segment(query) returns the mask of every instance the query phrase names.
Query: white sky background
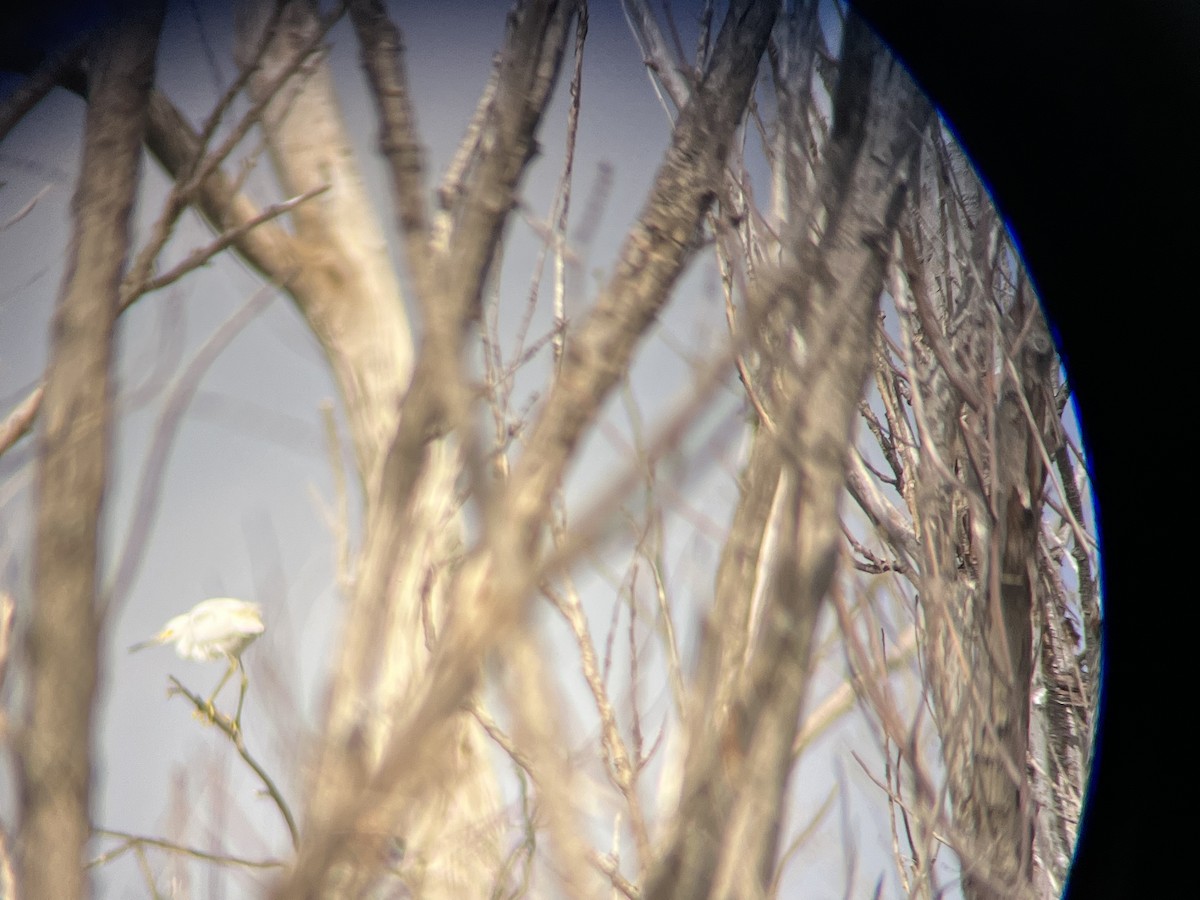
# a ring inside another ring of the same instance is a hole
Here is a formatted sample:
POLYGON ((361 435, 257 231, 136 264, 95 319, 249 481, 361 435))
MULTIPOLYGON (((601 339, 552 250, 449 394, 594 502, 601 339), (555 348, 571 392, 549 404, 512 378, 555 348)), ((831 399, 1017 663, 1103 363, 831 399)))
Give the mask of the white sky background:
MULTIPOLYGON (((95 823, 103 827, 168 838, 186 820, 186 843, 248 857, 286 856, 290 846, 281 821, 222 735, 192 719, 187 702, 164 697, 169 673, 206 694, 221 676, 222 665, 181 662, 168 647, 128 656, 124 649, 205 597, 229 595, 258 600, 265 606, 268 631, 245 655, 252 679, 244 720, 248 743, 300 814, 301 752, 319 721, 317 695, 339 627, 334 548, 324 510, 333 506, 334 486, 319 409, 337 396, 316 342, 286 299, 280 298, 242 332, 211 367, 175 438, 155 522, 138 576, 108 623, 97 730, 95 823)), ((61 91, 51 94, 0 147, 0 224, 45 189, 32 212, 0 234, 0 414, 7 412, 41 376, 69 238, 84 107, 80 99, 61 91)), ((172 385, 200 347, 261 285, 227 253, 205 269, 143 300, 120 320, 118 445, 106 507, 105 558, 111 576, 134 510, 146 454, 172 385)), ((618 5, 615 0, 592 4, 570 226, 577 226, 601 161, 614 166, 613 187, 584 267, 607 273, 626 228, 638 213, 669 137, 669 121, 655 96, 618 5)), ((899 893, 881 797, 848 753, 852 748, 872 766, 879 758, 873 731, 854 717, 815 744, 795 770, 793 828, 805 823, 835 784, 845 800, 790 866, 784 892, 813 898, 869 895, 882 875, 885 896, 899 893), (858 876, 847 890, 844 849, 853 846, 858 876)), ((392 16, 404 33, 409 76, 432 184, 441 176, 490 72, 493 53, 501 46, 507 3, 393 5, 392 16)), ((642 346, 631 384, 647 434, 687 394, 695 374, 680 350, 710 360, 725 334, 724 305, 709 255, 701 257, 679 288, 658 329, 642 346)), ((685 665, 690 659, 698 611, 708 604, 715 562, 734 499, 738 441, 730 439, 719 461, 678 487, 681 503, 668 517, 666 574, 678 605, 685 665)), ((214 4, 198 4, 221 71, 217 86, 188 4, 173 3, 159 51, 158 86, 196 123, 231 77, 229 14, 214 4)), ((0 586, 15 594, 19 617, 28 613, 32 446, 28 438, 0 460, 0 586)), ((388 183, 376 149, 377 127, 349 25, 343 21, 328 37, 342 110, 385 228, 394 232, 388 183)), ((626 465, 630 454, 614 436, 630 434, 622 400, 617 396, 572 469, 567 495, 577 511, 626 465)), ((568 96, 563 78, 539 136, 543 152, 523 184, 523 198, 532 216, 547 218, 560 171, 568 96)), ((576 713, 575 750, 597 744, 590 696, 583 688, 572 640, 557 614, 547 607, 539 620, 576 713)), ((526 225, 512 226, 499 289, 506 352, 525 303, 536 246, 526 225)), ((131 855, 95 871, 98 897, 144 897, 147 891, 131 855)), ((602 645, 617 594, 611 583, 580 570, 593 636, 602 645)), ((264 876, 209 875, 209 868, 188 863, 194 896, 242 897, 264 876)), ((650 742, 670 698, 658 666, 643 673, 640 697, 650 742)), ((156 216, 166 178, 147 156, 138 239, 156 216)), ((163 268, 211 238, 190 214, 167 249, 163 268)), ((698 435, 741 422, 741 396, 728 389, 698 435)), ((517 398, 542 390, 549 357, 545 350, 520 378, 517 398)), ((613 699, 625 707, 624 629, 615 640, 613 699)), ((547 269, 531 342, 549 329, 552 269, 547 269)), ((584 311, 597 282, 589 273, 567 301, 569 318, 584 311)), ((17 804, 10 771, 0 789, 0 815, 11 825, 17 804)), ((249 180, 250 194, 264 204, 281 198, 261 171, 249 180)), ((831 670, 818 676, 808 706, 815 705, 840 677, 831 670)), ((168 856, 150 852, 160 891, 169 888, 168 856)), ((675 14, 690 51, 695 26, 680 3, 675 14)), ((10 704, 23 693, 18 666, 7 689, 10 704)), ((649 571, 641 571, 638 589, 649 605, 649 571)), ((620 579, 622 556, 609 559, 620 579)), ((5 75, 0 93, 18 83, 5 75)))

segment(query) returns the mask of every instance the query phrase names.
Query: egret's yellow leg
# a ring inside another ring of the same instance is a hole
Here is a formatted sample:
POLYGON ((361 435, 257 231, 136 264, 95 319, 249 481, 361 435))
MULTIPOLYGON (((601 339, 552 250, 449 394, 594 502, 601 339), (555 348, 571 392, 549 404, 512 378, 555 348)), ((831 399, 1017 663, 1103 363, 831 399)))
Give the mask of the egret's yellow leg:
POLYGON ((248 687, 248 676, 239 657, 238 662, 238 668, 241 673, 241 684, 236 714, 234 720, 235 727, 240 731, 240 719, 242 712, 244 700, 248 687))
POLYGON ((216 720, 215 699, 221 690, 235 671, 239 664, 233 660, 230 660, 230 664, 227 670, 206 702, 206 711, 212 721, 216 720))

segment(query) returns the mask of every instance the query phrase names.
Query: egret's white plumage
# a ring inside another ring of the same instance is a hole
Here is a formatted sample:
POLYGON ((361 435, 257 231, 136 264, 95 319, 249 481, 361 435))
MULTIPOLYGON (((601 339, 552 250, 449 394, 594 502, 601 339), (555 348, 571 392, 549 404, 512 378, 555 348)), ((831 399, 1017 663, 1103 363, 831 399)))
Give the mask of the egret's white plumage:
POLYGON ((132 652, 154 645, 174 643, 178 654, 183 658, 199 661, 209 661, 224 658, 230 660, 236 659, 265 629, 259 604, 232 598, 213 598, 200 602, 188 612, 170 619, 158 634, 129 648, 132 652))
POLYGON ((212 598, 200 602, 188 612, 172 618, 158 634, 129 648, 133 652, 149 646, 173 643, 180 657, 197 661, 228 660, 229 667, 207 702, 210 716, 216 717, 212 702, 235 670, 242 670, 242 684, 235 723, 239 723, 242 706, 248 682, 240 657, 244 651, 265 629, 260 606, 256 603, 230 598, 212 598))

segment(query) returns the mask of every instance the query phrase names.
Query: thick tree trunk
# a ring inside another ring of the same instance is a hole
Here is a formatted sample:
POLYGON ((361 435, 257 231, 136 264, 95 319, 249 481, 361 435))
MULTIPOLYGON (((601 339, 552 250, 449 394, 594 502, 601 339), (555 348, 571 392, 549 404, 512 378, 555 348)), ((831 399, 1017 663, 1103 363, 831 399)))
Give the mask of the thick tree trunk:
MULTIPOLYGON (((927 633, 928 678, 940 735, 966 895, 973 900, 1033 896, 1034 804, 1027 760, 1030 749, 1030 698, 1033 679, 1033 610, 1042 586, 1037 573, 1046 459, 1055 446, 1047 413, 1052 409, 1054 347, 1034 298, 1021 291, 1002 313, 987 276, 994 220, 978 196, 966 200, 967 220, 953 228, 966 245, 962 258, 948 257, 949 277, 964 282, 957 305, 922 323, 931 340, 944 341, 953 365, 934 368, 922 390, 925 414, 912 513, 922 529, 921 602, 927 633)), ((944 172, 953 160, 940 160, 944 172)), ((932 304, 927 295, 917 303, 932 304)))
POLYGON ((18 852, 20 892, 24 897, 72 900, 89 894, 82 854, 90 835, 92 719, 97 683, 98 642, 102 624, 96 604, 100 519, 111 441, 111 365, 121 277, 129 249, 129 221, 137 193, 140 158, 163 6, 148 2, 122 14, 99 38, 93 51, 80 179, 73 203, 74 233, 54 326, 38 444, 37 471, 38 502, 33 575, 35 602, 28 640, 30 690, 27 728, 19 742, 21 826, 18 852))
POLYGON ((1031 322, 1009 351, 1015 364, 1011 372, 1006 372, 996 417, 997 457, 993 464, 995 489, 993 509, 996 516, 992 566, 997 575, 979 601, 988 607, 982 616, 980 640, 984 651, 972 676, 984 704, 983 715, 974 719, 974 758, 965 793, 953 797, 957 822, 975 838, 989 871, 982 879, 968 873, 963 885, 970 900, 1000 900, 1032 893, 1033 807, 1027 762, 1032 674, 1032 610, 1039 583, 1037 564, 1045 470, 1040 447, 1052 443, 1045 431, 1046 413, 1052 399, 1053 345, 1036 304, 1015 315, 1017 323, 1031 322))
MULTIPOLYGON (((366 502, 365 536, 346 616, 326 722, 326 751, 314 774, 308 824, 319 829, 328 809, 361 787, 361 777, 377 763, 429 658, 428 636, 440 627, 451 560, 462 551, 455 483, 462 465, 451 444, 437 440, 426 447, 407 508, 397 508, 382 485, 383 461, 396 430, 413 369, 413 350, 404 302, 375 208, 369 202, 343 126, 328 66, 318 54, 308 59, 265 107, 263 124, 276 174, 290 195, 330 182, 332 189, 295 216, 299 270, 292 293, 329 358, 347 410, 366 502)), ((497 836, 499 798, 481 730, 464 715, 448 752, 455 777, 420 806, 380 797, 364 838, 372 847, 399 839, 403 847, 402 881, 417 895, 430 898, 485 895, 502 863, 497 836)), ((262 101, 297 53, 310 44, 319 25, 312 3, 286 3, 272 33, 264 34, 263 24, 272 18, 270 4, 247 4, 241 23, 241 56, 251 58, 264 38, 271 40, 250 85, 251 94, 262 101)), ((308 884, 305 889, 337 896, 360 890, 376 878, 387 856, 369 852, 344 861, 328 885, 308 884)))
POLYGON ((836 573, 841 537, 838 511, 855 416, 869 368, 876 316, 892 240, 905 199, 908 171, 931 113, 927 101, 856 16, 847 22, 833 108, 833 133, 819 181, 820 239, 812 240, 812 221, 796 222, 792 262, 764 279, 750 324, 763 361, 759 378, 769 422, 760 423, 734 528, 719 574, 716 606, 702 659, 718 673, 704 673, 691 721, 679 813, 664 853, 647 878, 646 898, 746 898, 766 896, 772 880, 800 709, 810 673, 811 644, 819 610, 836 573), (774 530, 769 582, 761 589, 748 551, 760 552, 767 529, 774 530), (748 601, 763 589, 762 611, 751 616, 748 601), (805 349, 793 356, 797 333, 805 349))

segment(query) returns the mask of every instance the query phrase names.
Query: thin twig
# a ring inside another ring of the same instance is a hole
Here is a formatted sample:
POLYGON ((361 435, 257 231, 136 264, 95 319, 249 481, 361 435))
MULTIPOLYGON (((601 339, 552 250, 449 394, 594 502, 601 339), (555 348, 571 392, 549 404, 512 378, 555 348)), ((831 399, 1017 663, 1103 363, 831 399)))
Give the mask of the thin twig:
MULTIPOLYGON (((232 742, 240 756, 259 778, 285 821, 294 848, 299 848, 299 832, 294 818, 289 806, 271 777, 246 748, 241 728, 227 715, 217 714, 210 719, 232 742)), ((209 718, 209 706, 206 700, 188 690, 176 677, 170 676, 172 694, 183 694, 203 717, 209 718)))
POLYGON ((282 868, 287 864, 279 859, 256 860, 231 855, 211 853, 197 848, 162 839, 134 834, 114 829, 96 828, 93 833, 102 837, 117 839, 121 842, 117 847, 100 854, 88 861, 84 866, 91 868, 106 864, 137 847, 151 847, 171 853, 221 865, 255 869, 271 869, 282 868))
POLYGON ((303 203, 330 190, 330 184, 323 184, 306 191, 295 197, 270 205, 259 214, 223 232, 206 246, 194 249, 184 260, 163 274, 146 280, 140 284, 122 292, 122 312, 143 295, 168 285, 201 266, 234 243, 254 228, 293 210, 303 203))

